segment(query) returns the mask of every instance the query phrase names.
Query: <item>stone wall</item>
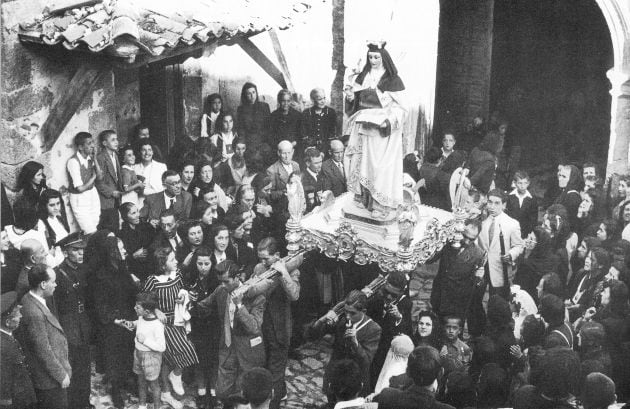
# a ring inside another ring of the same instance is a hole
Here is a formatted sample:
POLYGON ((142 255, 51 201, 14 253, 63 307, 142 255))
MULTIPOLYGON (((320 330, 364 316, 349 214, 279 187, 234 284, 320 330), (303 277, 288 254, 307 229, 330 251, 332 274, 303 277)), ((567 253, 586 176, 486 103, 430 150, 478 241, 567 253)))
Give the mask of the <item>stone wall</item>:
POLYGON ((84 62, 79 54, 67 52, 63 47, 27 47, 18 42, 18 22, 33 18, 35 10, 43 9, 48 2, 41 0, 17 0, 1 4, 2 35, 1 42, 1 91, 0 142, 3 148, 0 152, 0 167, 2 180, 12 201, 16 195, 16 180, 22 165, 27 161, 34 160, 43 164, 49 185, 54 188, 64 190, 68 182, 65 166, 68 158, 73 154, 72 139, 78 131, 87 131, 95 135, 104 129, 116 127, 115 114, 115 101, 113 73, 105 74, 84 100, 49 152, 43 152, 43 138, 39 131, 55 101, 61 96, 78 66, 84 62))

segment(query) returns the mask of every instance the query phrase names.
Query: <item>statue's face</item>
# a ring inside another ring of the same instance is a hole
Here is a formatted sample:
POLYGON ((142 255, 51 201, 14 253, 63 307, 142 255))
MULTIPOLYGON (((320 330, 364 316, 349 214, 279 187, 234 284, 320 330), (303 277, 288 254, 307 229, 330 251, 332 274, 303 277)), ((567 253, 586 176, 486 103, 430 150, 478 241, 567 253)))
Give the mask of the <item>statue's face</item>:
POLYGON ((368 58, 370 65, 372 69, 380 69, 382 66, 382 57, 380 53, 376 52, 368 52, 368 58))

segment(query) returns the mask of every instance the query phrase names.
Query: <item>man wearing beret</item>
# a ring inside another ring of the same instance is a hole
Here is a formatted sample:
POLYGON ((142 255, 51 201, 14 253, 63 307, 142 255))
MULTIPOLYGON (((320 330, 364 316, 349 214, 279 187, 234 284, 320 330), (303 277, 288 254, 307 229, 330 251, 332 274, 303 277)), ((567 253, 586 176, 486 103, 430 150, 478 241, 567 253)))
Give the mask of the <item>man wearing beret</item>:
POLYGON ((57 288, 54 293, 55 304, 57 308, 59 321, 66 335, 69 351, 69 359, 73 375, 71 383, 68 389, 68 399, 70 407, 80 409, 95 408, 90 403, 91 384, 90 351, 89 347, 91 326, 86 309, 87 284, 85 270, 83 266, 83 254, 87 243, 81 232, 76 232, 69 235, 56 244, 62 249, 65 258, 55 271, 57 276, 57 288))
POLYGON ((25 365, 25 357, 20 345, 12 333, 18 328, 22 316, 20 311, 21 307, 17 302, 17 295, 15 290, 1 294, 0 298, 1 310, 0 333, 1 356, 0 367, 2 371, 0 378, 0 408, 24 409, 36 407, 36 400, 35 393, 31 379, 25 365))

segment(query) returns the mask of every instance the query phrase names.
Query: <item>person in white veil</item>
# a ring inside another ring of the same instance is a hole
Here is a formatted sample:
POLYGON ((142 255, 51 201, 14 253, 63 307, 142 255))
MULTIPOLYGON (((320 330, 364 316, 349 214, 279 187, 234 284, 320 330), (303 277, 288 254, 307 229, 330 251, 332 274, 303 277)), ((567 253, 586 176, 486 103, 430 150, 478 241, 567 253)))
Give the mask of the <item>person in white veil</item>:
POLYGON ((515 323, 514 328, 514 335, 517 340, 520 338, 520 331, 523 321, 527 315, 534 315, 538 313, 538 309, 535 302, 529 293, 525 290, 521 289, 519 285, 511 285, 511 294, 512 298, 510 304, 510 306, 515 323))
POLYGON ((379 394, 382 389, 389 387, 390 378, 396 376, 406 373, 407 363, 409 355, 414 349, 414 345, 410 337, 406 335, 398 335, 392 339, 391 345, 380 373, 375 387, 374 394, 379 394))

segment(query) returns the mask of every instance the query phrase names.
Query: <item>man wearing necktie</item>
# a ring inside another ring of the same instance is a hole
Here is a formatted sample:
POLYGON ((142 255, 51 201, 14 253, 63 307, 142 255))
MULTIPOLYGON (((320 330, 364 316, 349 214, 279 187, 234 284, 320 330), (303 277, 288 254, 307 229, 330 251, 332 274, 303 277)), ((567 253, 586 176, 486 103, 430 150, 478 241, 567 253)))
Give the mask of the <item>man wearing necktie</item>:
POLYGON ((216 270, 217 278, 221 285, 217 287, 213 293, 193 307, 191 314, 201 316, 205 316, 216 313, 220 320, 222 329, 219 344, 219 364, 216 389, 218 399, 225 399, 229 396, 238 392, 237 380, 242 373, 255 367, 261 367, 265 365, 266 358, 262 335, 262 326, 266 300, 264 295, 243 298, 244 291, 240 290, 235 292, 242 284, 239 278, 239 266, 231 260, 226 260, 217 265, 216 270))
POLYGON ((101 209, 101 217, 99 225, 100 228, 108 228, 113 231, 118 231, 119 219, 118 207, 123 193, 120 163, 118 157, 118 151, 119 143, 116 132, 112 130, 105 130, 100 133, 98 137, 100 151, 95 158, 102 170, 103 177, 96 180, 96 187, 99 194, 101 209))
POLYGON ((330 142, 330 158, 323 162, 321 171, 322 187, 324 191, 328 190, 332 191, 335 197, 339 196, 347 191, 346 176, 343 161, 344 152, 345 148, 342 142, 335 139, 330 142))
POLYGON ((485 324, 485 314, 482 303, 486 285, 489 284, 489 295, 497 294, 508 300, 510 292, 509 287, 516 271, 516 261, 524 249, 524 243, 521 237, 520 223, 503 212, 507 201, 507 195, 499 189, 493 189, 488 194, 488 200, 487 207, 489 214, 488 218, 483 221, 481 232, 477 239, 478 245, 488 255, 483 278, 485 280, 477 287, 471 303, 471 315, 469 321, 469 330, 472 336, 480 336, 485 324))

